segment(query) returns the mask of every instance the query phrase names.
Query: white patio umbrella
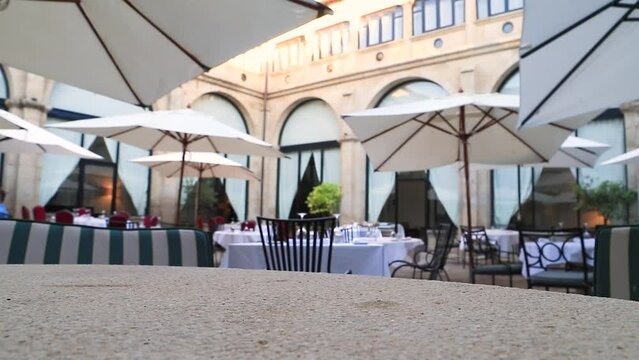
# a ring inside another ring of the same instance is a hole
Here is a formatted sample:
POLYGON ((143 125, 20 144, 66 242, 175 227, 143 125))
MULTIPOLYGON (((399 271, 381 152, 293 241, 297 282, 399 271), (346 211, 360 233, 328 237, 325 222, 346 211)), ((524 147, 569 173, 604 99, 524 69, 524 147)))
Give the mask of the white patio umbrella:
POLYGON ((83 120, 52 124, 48 126, 106 137, 145 149, 156 151, 180 151, 183 156, 179 186, 176 220, 179 220, 183 176, 187 151, 214 152, 232 154, 237 154, 278 157, 283 156, 274 146, 247 134, 234 129, 220 122, 210 115, 188 109, 178 110, 147 112, 128 115, 83 120))
POLYGON ((332 11, 328 7, 311 0, 199 0, 177 1, 138 0, 6 0, 0 3, 0 63, 44 76, 65 83, 128 102, 147 106, 179 85, 216 66, 276 36, 332 11))
POLYGON ((534 126, 558 121, 567 126, 575 128, 592 119, 595 115, 608 108, 618 107, 623 103, 639 99, 639 72, 633 70, 639 62, 637 43, 639 36, 639 0, 535 0, 525 2, 524 22, 520 53, 521 95, 520 126, 534 126))
MULTIPOLYGON (((249 169, 236 162, 214 153, 206 152, 185 152, 184 157, 185 167, 183 177, 198 177, 195 198, 195 218, 196 220, 199 208, 199 197, 201 190, 201 180, 205 177, 228 178, 234 178, 259 181, 259 177, 249 169)), ((158 171, 163 175, 168 177, 172 177, 180 174, 183 153, 177 152, 138 158, 129 160, 142 165, 148 166, 152 169, 158 171)))
POLYGON ((44 153, 75 156, 91 159, 102 159, 102 157, 86 149, 56 135, 13 114, 0 109, 0 119, 5 122, 12 125, 15 129, 0 130, 0 152, 5 153, 44 153))
MULTIPOLYGON (((425 100, 409 104, 377 108, 342 116, 360 140, 376 171, 411 171, 427 169, 462 161, 464 165, 468 228, 472 228, 468 163, 507 165, 544 162, 549 160, 573 130, 557 125, 528 129, 520 132, 516 130, 519 99, 515 95, 493 94, 474 95, 456 94, 447 97, 425 100)), ((469 254, 472 265, 472 243, 469 254)))
POLYGON ((601 164, 602 165, 625 164, 635 164, 639 163, 639 149, 635 149, 625 153, 609 159, 601 164))

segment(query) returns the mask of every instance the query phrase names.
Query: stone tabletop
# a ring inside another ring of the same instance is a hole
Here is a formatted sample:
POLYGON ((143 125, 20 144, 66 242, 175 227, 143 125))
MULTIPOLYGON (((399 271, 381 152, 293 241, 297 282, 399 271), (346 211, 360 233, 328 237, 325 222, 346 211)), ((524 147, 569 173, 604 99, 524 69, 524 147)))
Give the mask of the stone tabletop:
POLYGON ((441 358, 502 359, 600 359, 639 358, 639 303, 563 293, 442 282, 327 274, 309 274, 223 269, 169 267, 0 265, 0 358, 234 358, 293 358, 432 359, 441 358))

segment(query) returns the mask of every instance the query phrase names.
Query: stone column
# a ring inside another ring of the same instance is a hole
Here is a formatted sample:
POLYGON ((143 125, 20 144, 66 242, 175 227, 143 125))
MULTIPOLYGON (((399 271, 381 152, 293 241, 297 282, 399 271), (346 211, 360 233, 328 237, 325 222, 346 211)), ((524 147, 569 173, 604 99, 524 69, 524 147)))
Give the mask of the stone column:
MULTIPOLYGON (((41 155, 21 153, 5 153, 3 182, 2 186, 7 193, 6 203, 9 210, 13 215, 19 217, 21 207, 25 206, 30 209, 39 204, 41 169, 41 155)), ((6 74, 10 85, 9 99, 5 102, 8 111, 38 126, 42 126, 47 118, 46 94, 51 81, 42 77, 11 68, 7 68, 6 74)))

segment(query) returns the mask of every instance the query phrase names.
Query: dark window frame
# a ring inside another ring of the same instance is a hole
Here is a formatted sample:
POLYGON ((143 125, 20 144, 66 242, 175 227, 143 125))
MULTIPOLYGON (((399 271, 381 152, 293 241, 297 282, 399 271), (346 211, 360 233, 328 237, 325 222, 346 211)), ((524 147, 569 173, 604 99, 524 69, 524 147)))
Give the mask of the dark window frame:
POLYGON ((492 13, 491 0, 486 0, 486 12, 487 16, 483 17, 480 17, 480 10, 479 12, 480 4, 480 0, 476 0, 476 9, 477 9, 476 13, 477 19, 484 19, 496 16, 523 9, 525 7, 519 7, 511 8, 511 0, 501 0, 504 4, 505 11, 496 13, 492 13))
POLYGON ((451 0, 451 13, 452 23, 448 25, 441 26, 440 2, 443 0, 434 0, 436 5, 436 28, 426 30, 426 16, 425 6, 426 0, 416 0, 412 8, 412 13, 413 15, 412 20, 414 21, 415 16, 416 12, 420 12, 421 22, 421 31, 416 32, 415 25, 413 22, 412 31, 412 35, 415 36, 451 27, 460 25, 465 24, 466 19, 465 2, 467 0, 451 0), (462 9, 463 14, 462 18, 461 23, 456 23, 456 14, 455 3, 458 1, 462 1, 463 4, 462 9), (421 9, 417 11, 416 10, 418 4, 421 4, 421 9))
POLYGON ((371 14, 364 17, 365 24, 358 32, 358 48, 363 49, 383 44, 402 39, 403 37, 403 28, 404 20, 403 9, 400 5, 383 12, 371 14), (382 19, 385 16, 391 14, 391 21, 390 25, 391 29, 391 40, 382 41, 383 28, 382 25, 383 24, 382 19), (379 42, 372 44, 370 42, 370 36, 369 23, 372 18, 377 18, 378 26, 378 36, 379 42), (401 19, 401 35, 399 38, 395 27, 395 23, 397 19, 401 19), (366 33, 366 43, 362 44, 361 32, 363 28, 366 33))

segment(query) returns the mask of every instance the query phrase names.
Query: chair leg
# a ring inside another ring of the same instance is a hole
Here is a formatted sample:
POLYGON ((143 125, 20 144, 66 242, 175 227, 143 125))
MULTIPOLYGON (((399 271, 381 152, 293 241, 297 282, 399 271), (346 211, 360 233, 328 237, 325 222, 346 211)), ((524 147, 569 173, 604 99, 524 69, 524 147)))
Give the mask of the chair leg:
POLYGON ((495 276, 493 273, 492 278, 492 285, 495 285, 495 276))
POLYGON ((512 274, 509 274, 509 286, 512 287, 513 287, 513 278, 512 274))
POLYGON ((545 286, 545 290, 548 291, 549 291, 549 287, 547 286, 545 286))
POLYGON ((471 283, 474 284, 476 283, 475 273, 473 272, 471 272, 471 283))
POLYGON ((412 279, 415 279, 416 272, 416 268, 413 268, 413 272, 412 279))

